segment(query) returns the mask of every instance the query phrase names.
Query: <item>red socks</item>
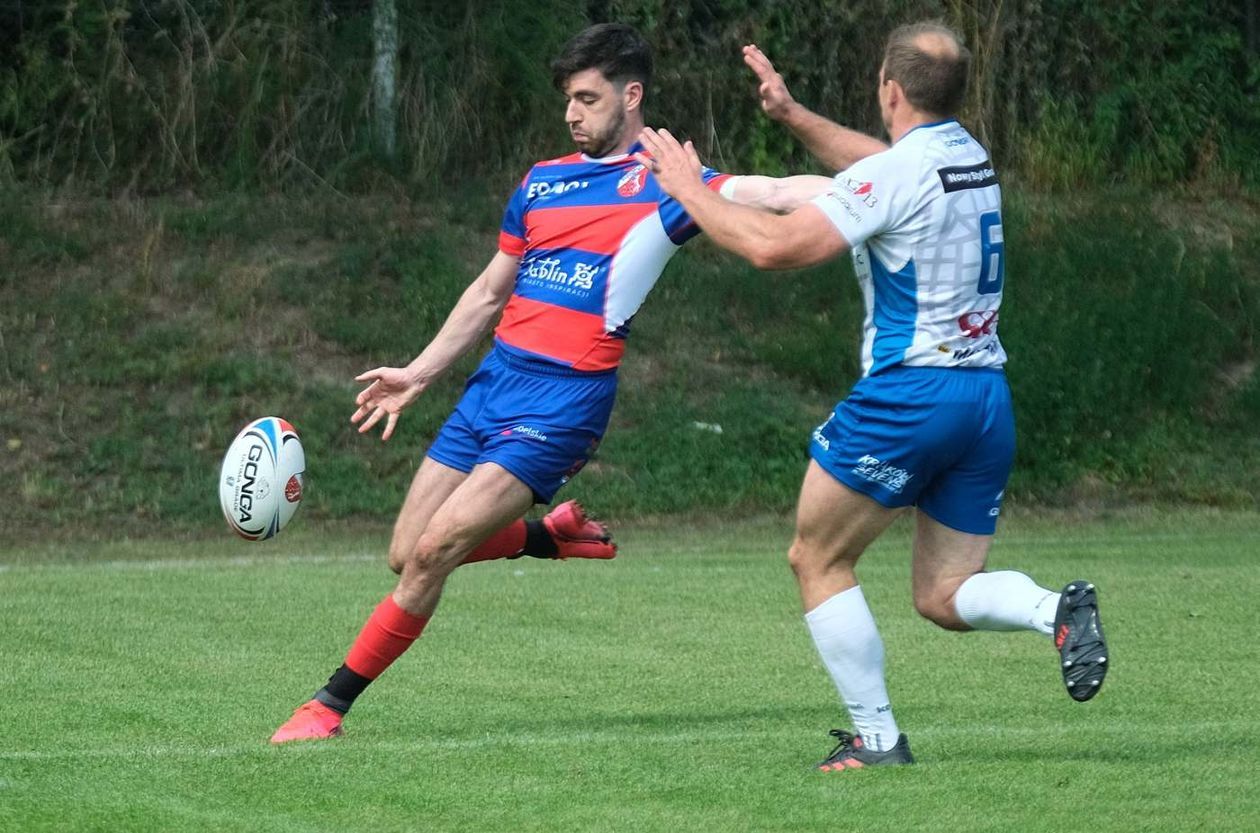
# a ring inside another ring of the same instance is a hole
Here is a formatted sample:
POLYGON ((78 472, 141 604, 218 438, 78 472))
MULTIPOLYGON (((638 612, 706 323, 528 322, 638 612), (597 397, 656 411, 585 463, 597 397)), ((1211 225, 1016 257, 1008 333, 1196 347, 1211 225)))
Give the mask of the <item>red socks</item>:
POLYGON ((377 677, 419 637, 428 621, 428 617, 415 616, 400 608, 390 594, 375 609, 357 637, 346 658, 345 665, 352 671, 371 680, 377 677))
POLYGON ((525 521, 521 519, 514 522, 495 533, 478 547, 466 556, 461 563, 466 564, 511 557, 521 554, 525 548, 527 527, 525 521))
MULTIPOLYGON (((345 666, 356 674, 371 680, 377 677, 404 652, 420 635, 428 621, 427 617, 415 616, 400 608, 390 594, 377 606, 360 632, 345 659, 345 666)), ((518 520, 495 533, 463 560, 464 564, 510 557, 521 554, 525 547, 527 529, 525 520, 518 520)))

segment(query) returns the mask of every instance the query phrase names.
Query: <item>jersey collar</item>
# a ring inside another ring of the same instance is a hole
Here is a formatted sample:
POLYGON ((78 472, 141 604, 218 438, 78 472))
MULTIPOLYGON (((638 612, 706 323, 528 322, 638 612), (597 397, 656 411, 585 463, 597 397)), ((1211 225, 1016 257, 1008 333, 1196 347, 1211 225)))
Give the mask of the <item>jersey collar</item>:
POLYGON ((643 152, 645 149, 641 143, 636 140, 630 147, 626 153, 596 158, 582 153, 581 157, 583 161, 596 164, 614 164, 625 161, 633 156, 633 154, 643 152))
POLYGON ((898 142, 903 140, 912 133, 921 129, 929 129, 951 124, 959 124, 957 119, 952 118, 934 122, 921 124, 916 126, 905 133, 898 142))

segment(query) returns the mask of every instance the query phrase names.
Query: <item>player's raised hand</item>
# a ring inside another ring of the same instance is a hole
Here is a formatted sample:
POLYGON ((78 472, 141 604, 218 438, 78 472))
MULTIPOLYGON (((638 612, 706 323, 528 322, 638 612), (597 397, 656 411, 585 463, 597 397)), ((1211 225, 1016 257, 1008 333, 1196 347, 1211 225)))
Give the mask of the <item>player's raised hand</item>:
POLYGON ((743 58, 745 63, 755 74, 759 83, 758 92, 764 112, 771 118, 781 122, 788 114, 795 101, 791 95, 781 74, 776 71, 773 65, 763 52, 754 44, 743 46, 743 58))
POLYGON ((634 158, 649 169, 662 189, 668 194, 676 198, 690 187, 703 186, 701 175, 703 166, 690 140, 681 145, 666 129, 658 131, 645 127, 639 137, 647 153, 636 153, 634 158))
POLYGON ((360 434, 370 430, 383 418, 388 418, 381 438, 385 442, 391 437, 401 412, 417 398, 423 388, 406 368, 380 367, 356 376, 356 381, 371 383, 356 396, 357 409, 351 418, 351 422, 357 424, 362 422, 358 429, 360 434))

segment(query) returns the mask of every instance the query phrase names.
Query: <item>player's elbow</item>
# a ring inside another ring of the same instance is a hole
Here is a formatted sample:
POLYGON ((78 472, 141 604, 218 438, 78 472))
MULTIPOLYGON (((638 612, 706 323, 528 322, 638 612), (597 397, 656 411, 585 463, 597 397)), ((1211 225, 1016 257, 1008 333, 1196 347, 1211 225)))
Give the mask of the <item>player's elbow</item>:
POLYGON ((756 268, 760 270, 769 271, 792 268, 794 264, 792 251, 783 245, 782 241, 773 238, 763 237, 750 246, 747 255, 748 261, 756 268))

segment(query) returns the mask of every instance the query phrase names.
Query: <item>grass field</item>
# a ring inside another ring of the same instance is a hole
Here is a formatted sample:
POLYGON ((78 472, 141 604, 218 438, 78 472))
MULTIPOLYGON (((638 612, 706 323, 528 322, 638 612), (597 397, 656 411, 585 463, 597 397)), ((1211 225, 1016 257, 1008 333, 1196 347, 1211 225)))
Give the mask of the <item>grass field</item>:
POLYGON ((1045 585, 1083 576, 1097 582, 1116 667, 1097 700, 1076 705, 1063 694, 1051 646, 1032 634, 951 634, 915 618, 909 600, 906 526, 898 525, 867 557, 861 575, 886 643, 894 707, 920 761, 918 766, 821 777, 808 768, 830 748, 825 730, 846 725, 802 623, 783 552, 789 529, 782 520, 621 528, 622 556, 612 563, 497 562, 457 571, 435 620, 418 645, 370 689, 347 721, 348 736, 331 742, 271 748, 267 736, 335 668, 363 618, 392 583, 381 562, 385 533, 328 531, 301 524, 269 545, 216 540, 39 546, 0 551, 0 831, 707 831, 711 830, 1236 831, 1260 829, 1255 773, 1260 737, 1260 668, 1255 661, 1256 611, 1260 605, 1260 515, 1153 511, 1101 519, 1020 516, 1007 521, 990 565, 1022 567, 1045 585))

